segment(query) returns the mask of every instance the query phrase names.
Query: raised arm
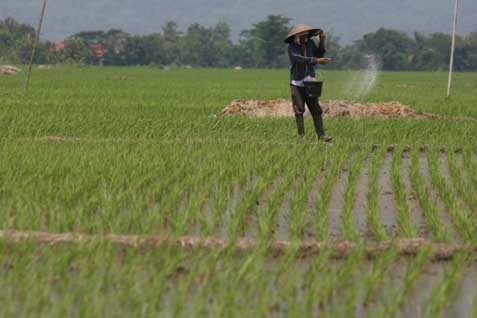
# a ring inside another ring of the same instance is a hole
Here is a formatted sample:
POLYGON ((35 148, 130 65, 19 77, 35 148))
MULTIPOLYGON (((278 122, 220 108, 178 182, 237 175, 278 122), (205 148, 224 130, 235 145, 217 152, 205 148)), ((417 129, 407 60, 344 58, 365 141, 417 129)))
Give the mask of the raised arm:
POLYGON ((304 64, 316 64, 316 57, 307 57, 303 56, 301 51, 298 47, 291 45, 289 45, 288 50, 289 57, 291 62, 295 63, 304 64))
POLYGON ((314 55, 318 58, 323 58, 326 52, 326 34, 323 32, 319 34, 320 39, 319 43, 317 46, 315 41, 314 43, 315 45, 314 55))

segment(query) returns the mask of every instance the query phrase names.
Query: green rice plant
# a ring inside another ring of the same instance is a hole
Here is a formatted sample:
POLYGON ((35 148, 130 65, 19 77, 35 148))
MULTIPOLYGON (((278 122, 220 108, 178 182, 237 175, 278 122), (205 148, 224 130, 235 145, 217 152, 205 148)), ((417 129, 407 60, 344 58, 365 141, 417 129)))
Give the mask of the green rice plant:
POLYGON ((290 160, 291 165, 284 173, 284 175, 274 191, 269 198, 267 202, 267 207, 265 211, 261 211, 259 215, 259 235, 262 241, 270 241, 273 237, 273 229, 278 211, 282 203, 285 194, 295 179, 298 178, 299 170, 298 172, 299 164, 293 164, 294 160, 290 160))
POLYGON ((474 227, 469 216, 465 211, 457 197, 456 191, 450 187, 446 180, 442 175, 439 168, 439 153, 435 151, 428 151, 428 161, 429 171, 431 179, 431 183, 439 190, 440 196, 449 212, 451 220, 460 235, 464 240, 469 242, 475 240, 474 227))
POLYGON ((411 154, 410 177, 412 187, 417 196, 428 225, 431 230, 434 239, 443 242, 449 241, 449 235, 438 214, 437 209, 431 197, 419 170, 420 168, 419 164, 420 154, 421 154, 419 149, 412 149, 411 154))
POLYGON ((371 270, 365 276, 363 285, 364 293, 363 301, 365 306, 369 305, 372 301, 379 289, 383 281, 386 277, 386 273, 389 269, 398 259, 400 255, 397 249, 393 247, 388 250, 378 257, 373 261, 371 270))
POLYGON ((352 161, 350 165, 349 173, 347 182, 347 186, 344 195, 344 205, 342 215, 342 219, 341 226, 342 232, 346 239, 351 240, 357 240, 360 235, 356 225, 356 219, 353 213, 353 210, 356 198, 357 192, 357 182, 363 165, 368 155, 369 151, 365 146, 364 150, 360 151, 352 161))
POLYGON ((384 162, 387 151, 384 147, 379 147, 375 152, 375 154, 370 166, 369 171, 369 181, 368 202, 367 206, 368 210, 367 217, 368 223, 370 226, 370 230, 376 240, 381 241, 388 239, 388 235, 385 228, 382 223, 381 218, 379 206, 379 176, 380 170, 384 162))
POLYGON ((323 241, 328 239, 329 212, 328 208, 330 203, 332 190, 337 181, 338 180, 346 161, 347 156, 350 149, 345 145, 332 161, 327 164, 326 174, 321 186, 316 207, 316 221, 315 226, 317 239, 323 241))
POLYGON ((305 217, 307 212, 306 205, 313 184, 316 180, 326 164, 329 160, 329 154, 328 149, 317 149, 323 153, 318 157, 312 152, 308 157, 304 158, 305 162, 311 162, 313 163, 311 167, 307 167, 303 177, 298 186, 293 192, 290 202, 290 235, 292 240, 298 241, 302 240, 305 229, 305 217))
POLYGON ((434 285, 431 291, 429 303, 427 304, 425 312, 425 317, 435 318, 439 317, 443 317, 442 312, 449 304, 455 296, 455 292, 463 276, 465 270, 468 264, 468 255, 465 253, 458 253, 447 267, 444 275, 442 279, 434 285))
POLYGON ((303 284, 304 292, 306 299, 304 300, 305 316, 309 317, 314 316, 319 312, 320 308, 323 304, 323 295, 331 293, 326 287, 330 288, 333 286, 323 283, 331 272, 333 265, 333 261, 330 257, 331 255, 329 247, 325 246, 320 252, 319 256, 313 258, 310 262, 308 269, 304 275, 305 279, 303 284))
POLYGON ((473 157, 473 151, 471 147, 464 147, 463 152, 463 161, 465 169, 465 173, 469 176, 470 182, 474 190, 477 189, 477 163, 473 160, 472 155, 473 157))
POLYGON ((355 315, 359 291, 361 287, 360 280, 358 276, 365 256, 365 250, 364 245, 358 245, 350 254, 339 268, 336 275, 336 280, 333 286, 333 295, 328 295, 328 299, 333 304, 332 312, 332 316, 349 317, 355 315), (334 300, 330 300, 333 296, 334 300))
POLYGON ((422 272, 424 268, 429 262, 431 253, 431 248, 430 245, 424 248, 408 263, 403 281, 399 289, 391 289, 381 306, 379 316, 382 317, 396 317, 400 307, 403 303, 411 290, 414 286, 417 279, 422 272))
POLYGON ((394 152, 393 161, 392 159, 391 178, 393 191, 395 195, 395 199, 397 208, 397 221, 398 229, 402 236, 411 238, 414 237, 418 237, 419 233, 417 228, 412 224, 411 219, 411 211, 409 205, 407 201, 405 186, 401 179, 401 175, 402 157, 403 147, 397 147, 394 152))
POLYGON ((279 161, 274 161, 276 154, 267 161, 265 163, 262 167, 263 171, 258 171, 261 175, 263 172, 263 177, 259 177, 255 182, 251 189, 245 194, 235 210, 230 221, 229 228, 229 236, 231 240, 235 240, 244 232, 247 217, 255 210, 259 199, 269 183, 271 183, 286 161, 286 157, 281 157, 279 161), (267 166, 273 162, 275 163, 271 167, 267 166))
POLYGON ((462 169, 458 167, 455 153, 451 148, 447 153, 447 160, 450 173, 452 179, 453 185, 457 192, 463 199, 467 205, 472 215, 472 219, 477 219, 477 198, 474 191, 475 191, 473 187, 465 181, 461 171, 462 169))

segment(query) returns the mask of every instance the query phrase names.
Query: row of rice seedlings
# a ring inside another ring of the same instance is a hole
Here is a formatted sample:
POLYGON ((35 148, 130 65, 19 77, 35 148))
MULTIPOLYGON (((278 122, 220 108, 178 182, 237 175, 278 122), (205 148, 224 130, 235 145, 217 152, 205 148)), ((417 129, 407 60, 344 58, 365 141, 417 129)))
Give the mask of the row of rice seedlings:
POLYGON ((449 212, 451 221, 454 225, 463 239, 467 241, 471 241, 475 240, 474 230, 470 219, 468 215, 465 211, 457 197, 455 190, 451 188, 442 175, 439 168, 439 153, 435 151, 430 151, 427 153, 429 170, 432 185, 437 188, 444 203, 449 212))
MULTIPOLYGON (((105 232, 126 230, 132 226, 142 229, 141 220, 145 218, 143 214, 140 219, 136 213, 128 213, 145 207, 149 191, 140 190, 154 183, 147 175, 149 169, 160 174, 165 173, 173 165, 154 162, 146 164, 142 161, 138 161, 138 169, 127 170, 127 166, 133 161, 137 159, 134 154, 130 154, 122 147, 105 145, 104 150, 95 146, 90 146, 75 148, 70 152, 62 152, 59 159, 47 160, 58 150, 64 149, 68 145, 38 145, 32 149, 35 153, 43 148, 53 150, 53 154, 39 154, 31 165, 37 161, 43 168, 29 179, 30 184, 26 184, 22 192, 26 196, 30 196, 30 190, 33 184, 39 184, 34 193, 39 194, 40 199, 35 201, 35 207, 31 209, 22 209, 22 213, 17 214, 11 227, 42 230, 47 231, 72 231, 105 232), (104 155, 108 156, 114 149, 125 150, 117 154, 127 161, 128 165, 114 165, 106 166, 103 160, 104 155), (23 225, 18 222, 26 221, 25 214, 35 214, 34 223, 31 218, 23 225), (43 210, 40 219, 36 213, 38 209, 43 210), (62 211, 68 207, 74 207, 66 213, 62 211), (47 181, 39 183, 37 179, 42 179, 47 181), (93 150, 88 153, 82 149, 93 150), (77 152, 81 152, 81 156, 76 156, 77 152), (71 155, 74 159, 68 161, 71 155)), ((17 201, 26 199, 18 196, 12 196, 17 201)), ((18 186, 24 182, 18 179, 14 184, 18 186)), ((23 165, 20 171, 30 168, 23 165)), ((23 201, 28 203, 32 199, 23 201)))
MULTIPOLYGON (((129 193, 125 194, 125 202, 136 202, 134 206, 146 209, 144 210, 135 210, 132 208, 133 213, 125 206, 121 207, 113 203, 105 208, 105 220, 100 223, 110 224, 110 231, 127 226, 126 231, 132 231, 137 233, 152 232, 157 233, 158 227, 163 227, 166 223, 167 214, 173 204, 175 198, 179 196, 178 188, 181 181, 191 180, 194 164, 199 165, 204 164, 204 158, 207 150, 202 147, 196 151, 183 159, 180 166, 174 166, 173 159, 166 160, 170 162, 159 170, 151 169, 148 173, 155 176, 155 181, 150 183, 144 190, 144 192, 138 192, 144 185, 131 187, 129 193), (137 229, 131 229, 132 225, 137 229)), ((131 185, 135 183, 135 176, 127 175, 132 173, 125 171, 123 175, 118 175, 118 181, 112 180, 110 186, 106 186, 103 194, 108 196, 108 202, 114 202, 117 197, 122 194, 114 191, 109 191, 109 187, 116 187, 121 186, 121 179, 130 180, 131 185)), ((152 164, 145 163, 146 169, 152 164)), ((181 154, 185 157, 185 152, 181 154)))
POLYGON ((381 241, 388 239, 388 235, 381 219, 380 211, 379 206, 379 195, 380 191, 379 184, 379 178, 380 170, 384 162, 387 152, 385 147, 381 147, 375 151, 375 154, 370 166, 369 171, 369 180, 368 203, 368 210, 367 217, 370 230, 372 234, 376 240, 381 241))
POLYGON ((466 172, 468 175, 470 179, 472 187, 476 192, 477 188, 477 164, 473 159, 473 153, 472 149, 469 149, 469 147, 465 147, 463 153, 463 159, 464 167, 466 168, 466 172))
POLYGON ((181 200, 186 202, 184 207, 178 207, 172 217, 170 221, 173 228, 173 233, 176 235, 185 235, 188 229, 191 224, 197 222, 197 216, 201 207, 209 196, 209 192, 211 188, 210 184, 213 184, 217 172, 215 167, 209 165, 205 170, 203 174, 199 175, 190 187, 189 193, 186 192, 181 200))
POLYGON ((359 276, 364 262, 363 262, 365 254, 364 251, 364 246, 361 245, 356 247, 338 269, 337 268, 336 280, 333 285, 333 293, 327 297, 330 306, 329 311, 332 317, 349 317, 354 316, 356 311, 359 291, 361 286, 359 276))
POLYGON ((259 224, 259 236, 262 241, 270 241, 273 237, 273 228, 276 221, 276 218, 284 197, 286 193, 289 189, 293 182, 298 177, 301 172, 301 166, 296 161, 292 159, 288 168, 284 173, 281 180, 276 188, 267 201, 265 211, 260 211, 258 220, 259 224))
POLYGON ((216 184, 215 193, 212 200, 213 218, 215 226, 215 230, 220 233, 220 236, 225 237, 229 236, 230 228, 234 214, 239 205, 243 203, 244 198, 255 181, 253 177, 261 174, 264 169, 270 165, 273 159, 279 149, 270 147, 260 149, 260 152, 257 152, 257 145, 248 148, 250 153, 241 152, 244 158, 253 158, 253 160, 243 160, 242 156, 235 155, 234 161, 227 166, 226 180, 221 183, 216 184))
POLYGON ((174 287, 169 297, 171 305, 171 317, 207 316, 207 306, 209 303, 201 292, 207 291, 210 281, 215 273, 219 261, 223 256, 223 251, 214 251, 210 252, 198 251, 189 256, 188 266, 174 282, 174 287))
POLYGON ((397 210, 397 215, 396 219, 397 221, 398 229, 402 236, 410 238, 414 237, 418 237, 419 233, 417 228, 412 224, 411 217, 411 211, 407 199, 405 186, 401 178, 402 157, 403 149, 402 147, 397 147, 394 153, 392 162, 391 177, 393 191, 395 195, 396 206, 397 210))
POLYGON ((324 241, 329 238, 329 206, 331 198, 331 194, 334 186, 339 178, 349 155, 350 149, 349 147, 345 147, 337 153, 336 158, 327 164, 325 177, 321 186, 316 207, 315 233, 317 240, 324 241))
POLYGON ((325 284, 327 278, 331 272, 334 265, 332 259, 330 258, 331 254, 329 249, 325 247, 318 256, 312 259, 310 265, 305 273, 304 290, 305 297, 304 304, 305 313, 302 317, 313 317, 319 312, 323 305, 324 295, 331 293, 329 289, 333 287, 331 284, 325 284))
POLYGON ((86 317, 107 316, 135 316, 142 310, 146 316, 164 314, 164 310, 160 303, 170 288, 170 278, 176 275, 179 264, 184 262, 184 258, 166 250, 141 252, 130 248, 122 251, 108 245, 71 246, 56 248, 38 248, 27 243, 13 249, 7 245, 0 246, 0 267, 11 269, 2 272, 0 298, 6 300, 0 309, 0 315, 4 317, 20 316, 49 317, 82 316, 86 317), (137 304, 151 304, 143 308, 137 304))
POLYGON ((419 159, 420 153, 420 149, 414 148, 411 152, 410 178, 412 187, 418 198, 424 215, 431 230, 434 239, 443 242, 449 241, 449 234, 447 231, 445 226, 439 216, 435 204, 430 197, 429 192, 420 173, 419 159))
POLYGON ((248 316, 252 314, 257 315, 256 308, 264 308, 263 303, 270 304, 271 302, 270 296, 265 292, 270 282, 270 270, 265 270, 267 260, 266 253, 266 249, 258 248, 251 254, 245 257, 238 259, 232 256, 222 255, 221 260, 221 272, 213 279, 212 284, 217 287, 210 296, 215 299, 212 309, 213 316, 220 317, 238 317, 243 315, 248 316), (261 282, 261 286, 256 284, 261 282), (263 288, 256 288, 260 286, 263 288))
POLYGON ((296 248, 292 245, 281 258, 276 271, 275 272, 275 282, 277 290, 276 304, 280 304, 282 314, 288 317, 303 317, 306 308, 303 303, 304 299, 302 285, 303 273, 296 259, 296 248))
POLYGON ((455 297, 455 292, 462 278, 468 262, 468 255, 465 253, 459 253, 454 258, 451 264, 447 266, 445 273, 441 280, 433 286, 430 296, 430 300, 426 307, 425 313, 425 317, 433 318, 442 317, 442 312, 445 307, 448 306, 455 297))
POLYGON ((208 154, 208 149, 205 147, 199 147, 200 151, 196 151, 188 154, 186 152, 181 160, 177 166, 177 157, 169 160, 173 162, 173 167, 157 175, 158 179, 157 182, 151 184, 146 194, 146 203, 148 207, 145 212, 147 213, 148 217, 139 216, 140 222, 153 221, 149 224, 145 224, 146 227, 156 227, 156 229, 150 228, 147 232, 157 230, 157 224, 164 225, 167 221, 167 216, 166 211, 173 209, 174 203, 172 202, 168 204, 169 195, 173 195, 177 198, 174 200, 180 200, 179 196, 184 192, 179 184, 190 176, 193 176, 197 168, 207 164, 208 154))
POLYGON ((223 176, 213 187, 214 191, 210 199, 212 214, 212 222, 211 227, 207 234, 211 235, 215 231, 219 231, 221 224, 224 228, 228 222, 228 216, 227 209, 233 199, 232 196, 235 189, 243 190, 245 188, 246 184, 255 168, 256 160, 243 160, 243 158, 255 158, 264 156, 270 152, 270 149, 262 149, 262 152, 257 153, 255 145, 248 147, 244 147, 240 149, 240 155, 238 155, 232 151, 228 151, 229 160, 225 162, 223 176))
POLYGON ((207 199, 210 197, 215 186, 219 182, 228 182, 224 178, 227 167, 224 167, 228 162, 230 167, 236 166, 230 162, 228 157, 229 149, 220 149, 215 151, 215 156, 209 162, 203 170, 203 172, 190 187, 189 191, 184 193, 184 197, 180 201, 186 201, 185 207, 182 207, 177 214, 176 223, 173 223, 175 228, 174 232, 178 235, 184 235, 191 223, 200 222, 209 229, 210 233, 214 227, 214 223, 207 227, 208 219, 208 213, 198 213, 199 211, 203 211, 203 207, 207 199), (211 161, 215 164, 210 164, 211 161))
POLYGON ((307 165, 301 168, 305 170, 303 178, 298 187, 294 191, 290 201, 290 223, 289 227, 291 240, 301 241, 305 230, 305 217, 308 212, 306 208, 307 201, 313 184, 320 173, 325 164, 328 160, 329 153, 326 151, 318 156, 313 153, 302 161, 307 165))
POLYGON ((188 191, 192 190, 194 186, 203 176, 207 175, 210 170, 210 162, 219 157, 217 152, 207 152, 200 160, 190 167, 185 167, 180 174, 180 178, 170 185, 160 202, 159 210, 161 214, 161 222, 163 226, 171 227, 171 231, 178 218, 183 218, 184 216, 177 215, 179 208, 179 204, 188 193, 188 191))
POLYGON ((361 172, 361 170, 366 161, 366 159, 369 153, 369 149, 365 149, 360 151, 354 159, 350 167, 346 190, 344 196, 344 205, 342 215, 342 219, 341 226, 342 232, 345 238, 349 240, 358 240, 360 233, 356 226, 357 222, 353 212, 354 205, 356 200, 357 190, 357 182, 361 172))
POLYGON ((411 290, 414 286, 417 279, 424 269, 430 260, 431 250, 430 246, 427 246, 419 251, 419 252, 415 257, 411 259, 407 266, 404 278, 400 287, 391 288, 385 299, 381 302, 379 310, 379 317, 390 318, 395 318, 402 304, 403 304, 411 290))
POLYGON ((400 256, 398 250, 395 248, 391 248, 375 259, 372 263, 372 267, 370 271, 364 276, 363 291, 363 302, 365 306, 370 305, 381 287, 384 280, 385 280, 387 271, 393 266, 400 256))
POLYGON ((271 182, 284 163, 285 162, 284 157, 279 151, 273 151, 260 163, 260 167, 256 172, 257 179, 250 190, 243 195, 241 200, 231 216, 228 227, 228 233, 231 240, 237 239, 240 235, 244 233, 247 218, 254 210, 260 197, 265 190, 267 185, 271 182))
POLYGON ((472 214, 473 215, 473 219, 477 219, 477 196, 475 195, 473 187, 466 182, 465 183, 464 177, 462 174, 462 169, 458 167, 456 159, 455 151, 447 151, 447 157, 448 165, 453 184, 456 190, 459 194, 464 200, 472 214))

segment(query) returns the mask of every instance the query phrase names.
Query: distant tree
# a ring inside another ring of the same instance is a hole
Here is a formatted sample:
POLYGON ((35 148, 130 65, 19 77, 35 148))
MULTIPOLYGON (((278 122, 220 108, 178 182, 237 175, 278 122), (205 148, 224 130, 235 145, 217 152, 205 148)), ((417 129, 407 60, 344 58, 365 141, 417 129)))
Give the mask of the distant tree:
POLYGON ((80 37, 71 37, 64 40, 65 45, 64 54, 65 61, 76 63, 86 63, 90 58, 91 53, 84 39, 80 37))
POLYGON ((105 48, 104 63, 106 65, 127 65, 127 54, 126 52, 127 48, 127 44, 131 35, 119 29, 111 29, 105 33, 104 37, 103 42, 105 48))
POLYGON ((289 25, 290 19, 279 15, 269 15, 267 20, 254 24, 251 29, 242 32, 242 43, 240 44, 247 47, 246 51, 253 56, 254 63, 256 67, 263 67, 267 68, 280 67, 287 65, 286 47, 283 41, 289 30, 289 25))
POLYGON ((364 35, 363 39, 358 42, 359 48, 364 52, 377 55, 381 61, 384 69, 391 70, 406 70, 410 68, 414 43, 412 39, 406 34, 399 31, 381 28, 377 32, 364 35))

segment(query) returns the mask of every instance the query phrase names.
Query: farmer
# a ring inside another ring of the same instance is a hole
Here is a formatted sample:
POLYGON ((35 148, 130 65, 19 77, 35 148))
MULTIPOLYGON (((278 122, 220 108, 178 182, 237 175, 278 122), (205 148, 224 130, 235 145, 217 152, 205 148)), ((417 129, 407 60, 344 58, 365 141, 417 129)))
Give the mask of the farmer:
POLYGON ((326 35, 322 30, 305 25, 299 24, 292 28, 285 40, 285 42, 289 44, 288 49, 289 58, 291 63, 291 92, 293 108, 296 120, 298 134, 301 138, 305 135, 304 122, 305 103, 306 103, 312 116, 314 125, 318 138, 328 143, 332 140, 325 132, 322 116, 323 111, 319 103, 319 97, 310 97, 306 96, 304 80, 315 80, 315 69, 318 64, 324 65, 330 62, 330 59, 323 57, 326 51, 325 46, 326 35), (320 41, 318 46, 311 38, 319 34, 320 41))

